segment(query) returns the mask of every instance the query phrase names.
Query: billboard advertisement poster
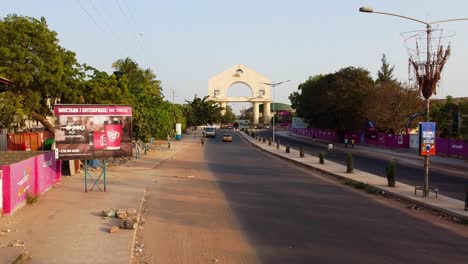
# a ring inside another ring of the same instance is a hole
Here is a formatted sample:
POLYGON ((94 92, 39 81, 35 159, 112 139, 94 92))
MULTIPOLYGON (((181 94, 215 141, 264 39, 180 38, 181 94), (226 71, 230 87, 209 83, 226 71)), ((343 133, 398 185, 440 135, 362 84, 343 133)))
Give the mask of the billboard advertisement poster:
POLYGON ((419 142, 420 150, 420 155, 425 156, 432 156, 436 155, 436 141, 436 123, 434 122, 421 122, 419 125, 419 134, 420 138, 419 142))
POLYGON ((293 117, 292 120, 292 128, 307 128, 307 123, 304 122, 304 119, 297 117, 293 117))
POLYGON ((182 128, 181 123, 176 123, 176 128, 175 126, 176 130, 175 128, 176 132, 175 139, 177 140, 181 140, 182 136, 182 128))
POLYGON ((99 159, 116 158, 132 156, 131 128, 132 126, 132 108, 128 105, 55 105, 54 109, 55 121, 55 133, 56 151, 59 160, 70 160, 79 159, 84 160, 99 159))

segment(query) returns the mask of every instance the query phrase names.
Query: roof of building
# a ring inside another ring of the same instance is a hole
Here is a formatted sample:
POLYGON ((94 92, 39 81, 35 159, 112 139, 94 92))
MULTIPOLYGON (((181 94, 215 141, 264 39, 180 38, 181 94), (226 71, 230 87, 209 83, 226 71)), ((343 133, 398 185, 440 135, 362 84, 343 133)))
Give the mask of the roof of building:
POLYGON ((14 84, 12 81, 0 76, 0 84, 1 84, 9 86, 15 85, 14 84))
MULTIPOLYGON (((270 109, 272 112, 277 111, 291 111, 293 110, 291 106, 287 104, 281 103, 271 103, 270 108, 270 109)), ((260 104, 259 109, 260 112, 263 112, 263 104, 260 104)))
MULTIPOLYGON (((289 112, 293 111, 292 107, 290 105, 282 103, 271 103, 270 108, 271 112, 284 111, 289 111, 289 112)), ((259 107, 259 112, 263 113, 263 104, 260 104, 259 107)), ((248 112, 252 112, 252 107, 251 107, 247 109, 248 112)))

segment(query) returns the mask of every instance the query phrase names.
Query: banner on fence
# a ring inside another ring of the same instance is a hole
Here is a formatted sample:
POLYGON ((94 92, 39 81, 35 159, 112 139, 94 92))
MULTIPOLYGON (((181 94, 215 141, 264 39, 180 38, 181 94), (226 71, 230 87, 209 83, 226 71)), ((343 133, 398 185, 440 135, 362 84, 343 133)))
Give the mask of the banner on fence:
POLYGON ((85 160, 98 159, 106 159, 112 157, 132 156, 131 130, 132 124, 132 110, 131 106, 123 105, 55 105, 54 112, 56 118, 55 125, 55 132, 56 150, 57 158, 61 160, 68 160, 81 159, 85 160))

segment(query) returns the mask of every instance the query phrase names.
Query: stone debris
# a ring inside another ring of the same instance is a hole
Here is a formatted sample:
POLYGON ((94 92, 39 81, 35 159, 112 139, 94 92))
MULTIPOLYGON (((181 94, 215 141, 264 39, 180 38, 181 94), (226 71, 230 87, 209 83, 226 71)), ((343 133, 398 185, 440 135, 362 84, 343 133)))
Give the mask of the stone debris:
POLYGON ((120 226, 121 229, 128 229, 132 230, 137 228, 137 226, 136 222, 129 220, 126 220, 122 221, 122 222, 120 226))
POLYGON ((126 219, 127 217, 127 210, 125 209, 119 209, 116 214, 117 216, 117 218, 122 219, 126 219))
POLYGON ((17 240, 13 240, 15 241, 12 241, 9 243, 8 244, 9 247, 17 247, 24 246, 24 242, 17 240))
POLYGON ((408 209, 415 209, 419 210, 421 208, 415 204, 410 204, 406 206, 408 209))
POLYGON ((101 212, 102 216, 107 217, 116 217, 116 215, 117 211, 115 210, 105 210, 101 212))
POLYGON ((137 214, 137 209, 133 208, 128 208, 126 211, 127 216, 136 216, 137 214))
POLYGON ((109 229, 109 233, 114 233, 119 231, 121 229, 117 226, 113 226, 109 229))

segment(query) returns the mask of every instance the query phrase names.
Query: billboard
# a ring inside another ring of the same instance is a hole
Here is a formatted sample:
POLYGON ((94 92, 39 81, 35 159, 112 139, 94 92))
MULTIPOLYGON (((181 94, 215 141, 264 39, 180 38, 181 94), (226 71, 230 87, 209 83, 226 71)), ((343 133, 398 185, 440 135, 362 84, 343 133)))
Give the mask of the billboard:
POLYGON ((292 117, 292 128, 307 128, 307 123, 305 123, 303 118, 296 117, 292 117))
POLYGON ((132 110, 131 106, 125 105, 55 105, 54 109, 55 121, 55 130, 56 152, 57 158, 61 160, 68 160, 79 159, 83 160, 115 158, 127 156, 132 156, 131 128, 132 126, 132 110))
POLYGON ((436 138, 436 123, 434 122, 421 122, 419 125, 419 136, 420 138, 419 143, 420 155, 425 156, 432 156, 436 155, 436 146, 435 142, 436 138))

